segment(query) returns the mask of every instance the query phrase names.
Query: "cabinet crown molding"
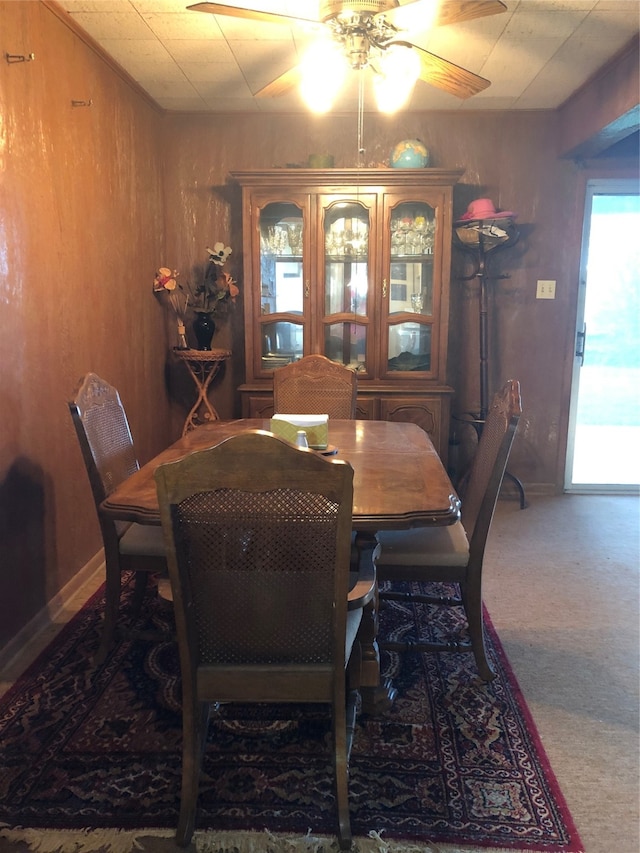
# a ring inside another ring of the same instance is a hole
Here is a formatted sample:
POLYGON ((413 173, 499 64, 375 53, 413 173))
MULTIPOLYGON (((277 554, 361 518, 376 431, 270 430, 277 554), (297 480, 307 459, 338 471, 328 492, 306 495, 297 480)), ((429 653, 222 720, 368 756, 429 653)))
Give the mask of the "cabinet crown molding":
POLYGON ((417 187, 432 186, 457 183, 464 174, 465 169, 449 170, 431 168, 409 169, 379 168, 333 168, 329 169, 289 168, 271 168, 273 169, 233 171, 229 173, 229 178, 241 185, 262 186, 272 187, 285 177, 287 186, 330 185, 342 186, 346 184, 368 186, 379 184, 390 186, 398 185, 405 186, 409 183, 417 187))

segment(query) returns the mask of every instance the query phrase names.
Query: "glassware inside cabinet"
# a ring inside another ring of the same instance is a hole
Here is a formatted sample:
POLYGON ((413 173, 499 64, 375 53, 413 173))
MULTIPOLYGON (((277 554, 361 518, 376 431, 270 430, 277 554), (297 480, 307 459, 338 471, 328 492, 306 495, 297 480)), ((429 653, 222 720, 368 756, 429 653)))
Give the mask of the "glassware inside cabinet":
POLYGON ((261 314, 284 313, 303 313, 303 215, 301 209, 294 204, 277 202, 266 205, 260 213, 259 231, 260 235, 260 266, 261 314))
POLYGON ((347 313, 367 316, 369 237, 369 213, 363 205, 356 203, 344 202, 333 205, 325 211, 324 224, 325 258, 325 316, 341 313, 347 313))
POLYGON ((407 256, 426 255, 433 255, 436 228, 435 211, 431 206, 423 202, 404 202, 394 208, 391 218, 391 254, 392 258, 407 256))
POLYGON ((421 202, 406 202, 394 207, 391 218, 391 249, 389 314, 408 312, 429 316, 433 314, 433 256, 436 225, 435 210, 428 204, 421 202))

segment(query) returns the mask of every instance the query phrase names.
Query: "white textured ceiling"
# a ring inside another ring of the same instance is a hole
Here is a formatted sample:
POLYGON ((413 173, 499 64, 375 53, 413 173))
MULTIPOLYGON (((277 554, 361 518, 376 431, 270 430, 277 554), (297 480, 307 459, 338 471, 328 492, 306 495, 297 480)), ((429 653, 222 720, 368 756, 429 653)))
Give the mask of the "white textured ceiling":
MULTIPOLYGON (((187 5, 196 0, 59 0, 59 5, 123 67, 160 106, 168 110, 211 112, 256 111, 306 111, 296 91, 279 98, 254 98, 253 93, 299 62, 300 54, 314 36, 302 25, 265 24, 186 10, 187 5)), ((515 110, 556 108, 627 44, 640 28, 639 0, 505 0, 508 10, 502 14, 423 32, 416 23, 408 30, 407 39, 492 81, 489 88, 464 102, 419 80, 407 110, 515 110)), ((227 5, 311 17, 317 14, 318 0, 223 0, 227 5)), ((354 71, 351 82, 335 105, 336 112, 357 109, 357 90, 354 71)), ((404 11, 419 13, 419 7, 431 0, 420 0, 404 11)))

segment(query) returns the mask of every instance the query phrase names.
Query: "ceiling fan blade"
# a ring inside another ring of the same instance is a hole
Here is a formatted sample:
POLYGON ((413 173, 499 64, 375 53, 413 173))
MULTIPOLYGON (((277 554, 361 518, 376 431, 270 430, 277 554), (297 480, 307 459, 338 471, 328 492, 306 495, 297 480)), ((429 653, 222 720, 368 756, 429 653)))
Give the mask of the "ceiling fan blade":
POLYGON ((497 14, 507 11, 507 5, 501 0, 439 0, 435 9, 425 6, 417 0, 396 0, 398 5, 384 13, 384 18, 401 31, 409 31, 413 29, 420 28, 427 30, 436 27, 459 23, 497 14))
POLYGON ((286 94, 296 87, 301 82, 302 73, 299 65, 294 67, 285 72, 262 88, 255 93, 253 97, 267 98, 265 97, 275 98, 280 97, 286 94))
POLYGON ((406 42, 393 42, 413 47, 417 51, 421 64, 420 79, 450 94, 462 99, 466 99, 482 91, 491 85, 489 81, 457 65, 415 45, 410 45, 406 42))
POLYGON ((264 23, 285 24, 289 22, 300 22, 319 23, 318 18, 311 18, 259 11, 248 8, 234 7, 223 4, 211 2, 201 2, 185 7, 191 11, 205 12, 217 15, 233 17, 246 20, 263 22, 264 23))
POLYGON ((435 24, 441 26, 453 24, 502 13, 507 11, 507 5, 501 0, 441 0, 436 17, 435 24))

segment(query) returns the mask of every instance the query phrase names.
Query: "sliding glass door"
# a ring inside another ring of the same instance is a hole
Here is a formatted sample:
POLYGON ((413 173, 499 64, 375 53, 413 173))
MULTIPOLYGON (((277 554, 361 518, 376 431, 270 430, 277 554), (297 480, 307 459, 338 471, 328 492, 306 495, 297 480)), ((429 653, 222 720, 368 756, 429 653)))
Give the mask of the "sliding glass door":
POLYGON ((588 182, 584 225, 575 359, 573 376, 565 486, 567 492, 637 492, 640 481, 640 200, 637 181, 594 181, 588 182))

